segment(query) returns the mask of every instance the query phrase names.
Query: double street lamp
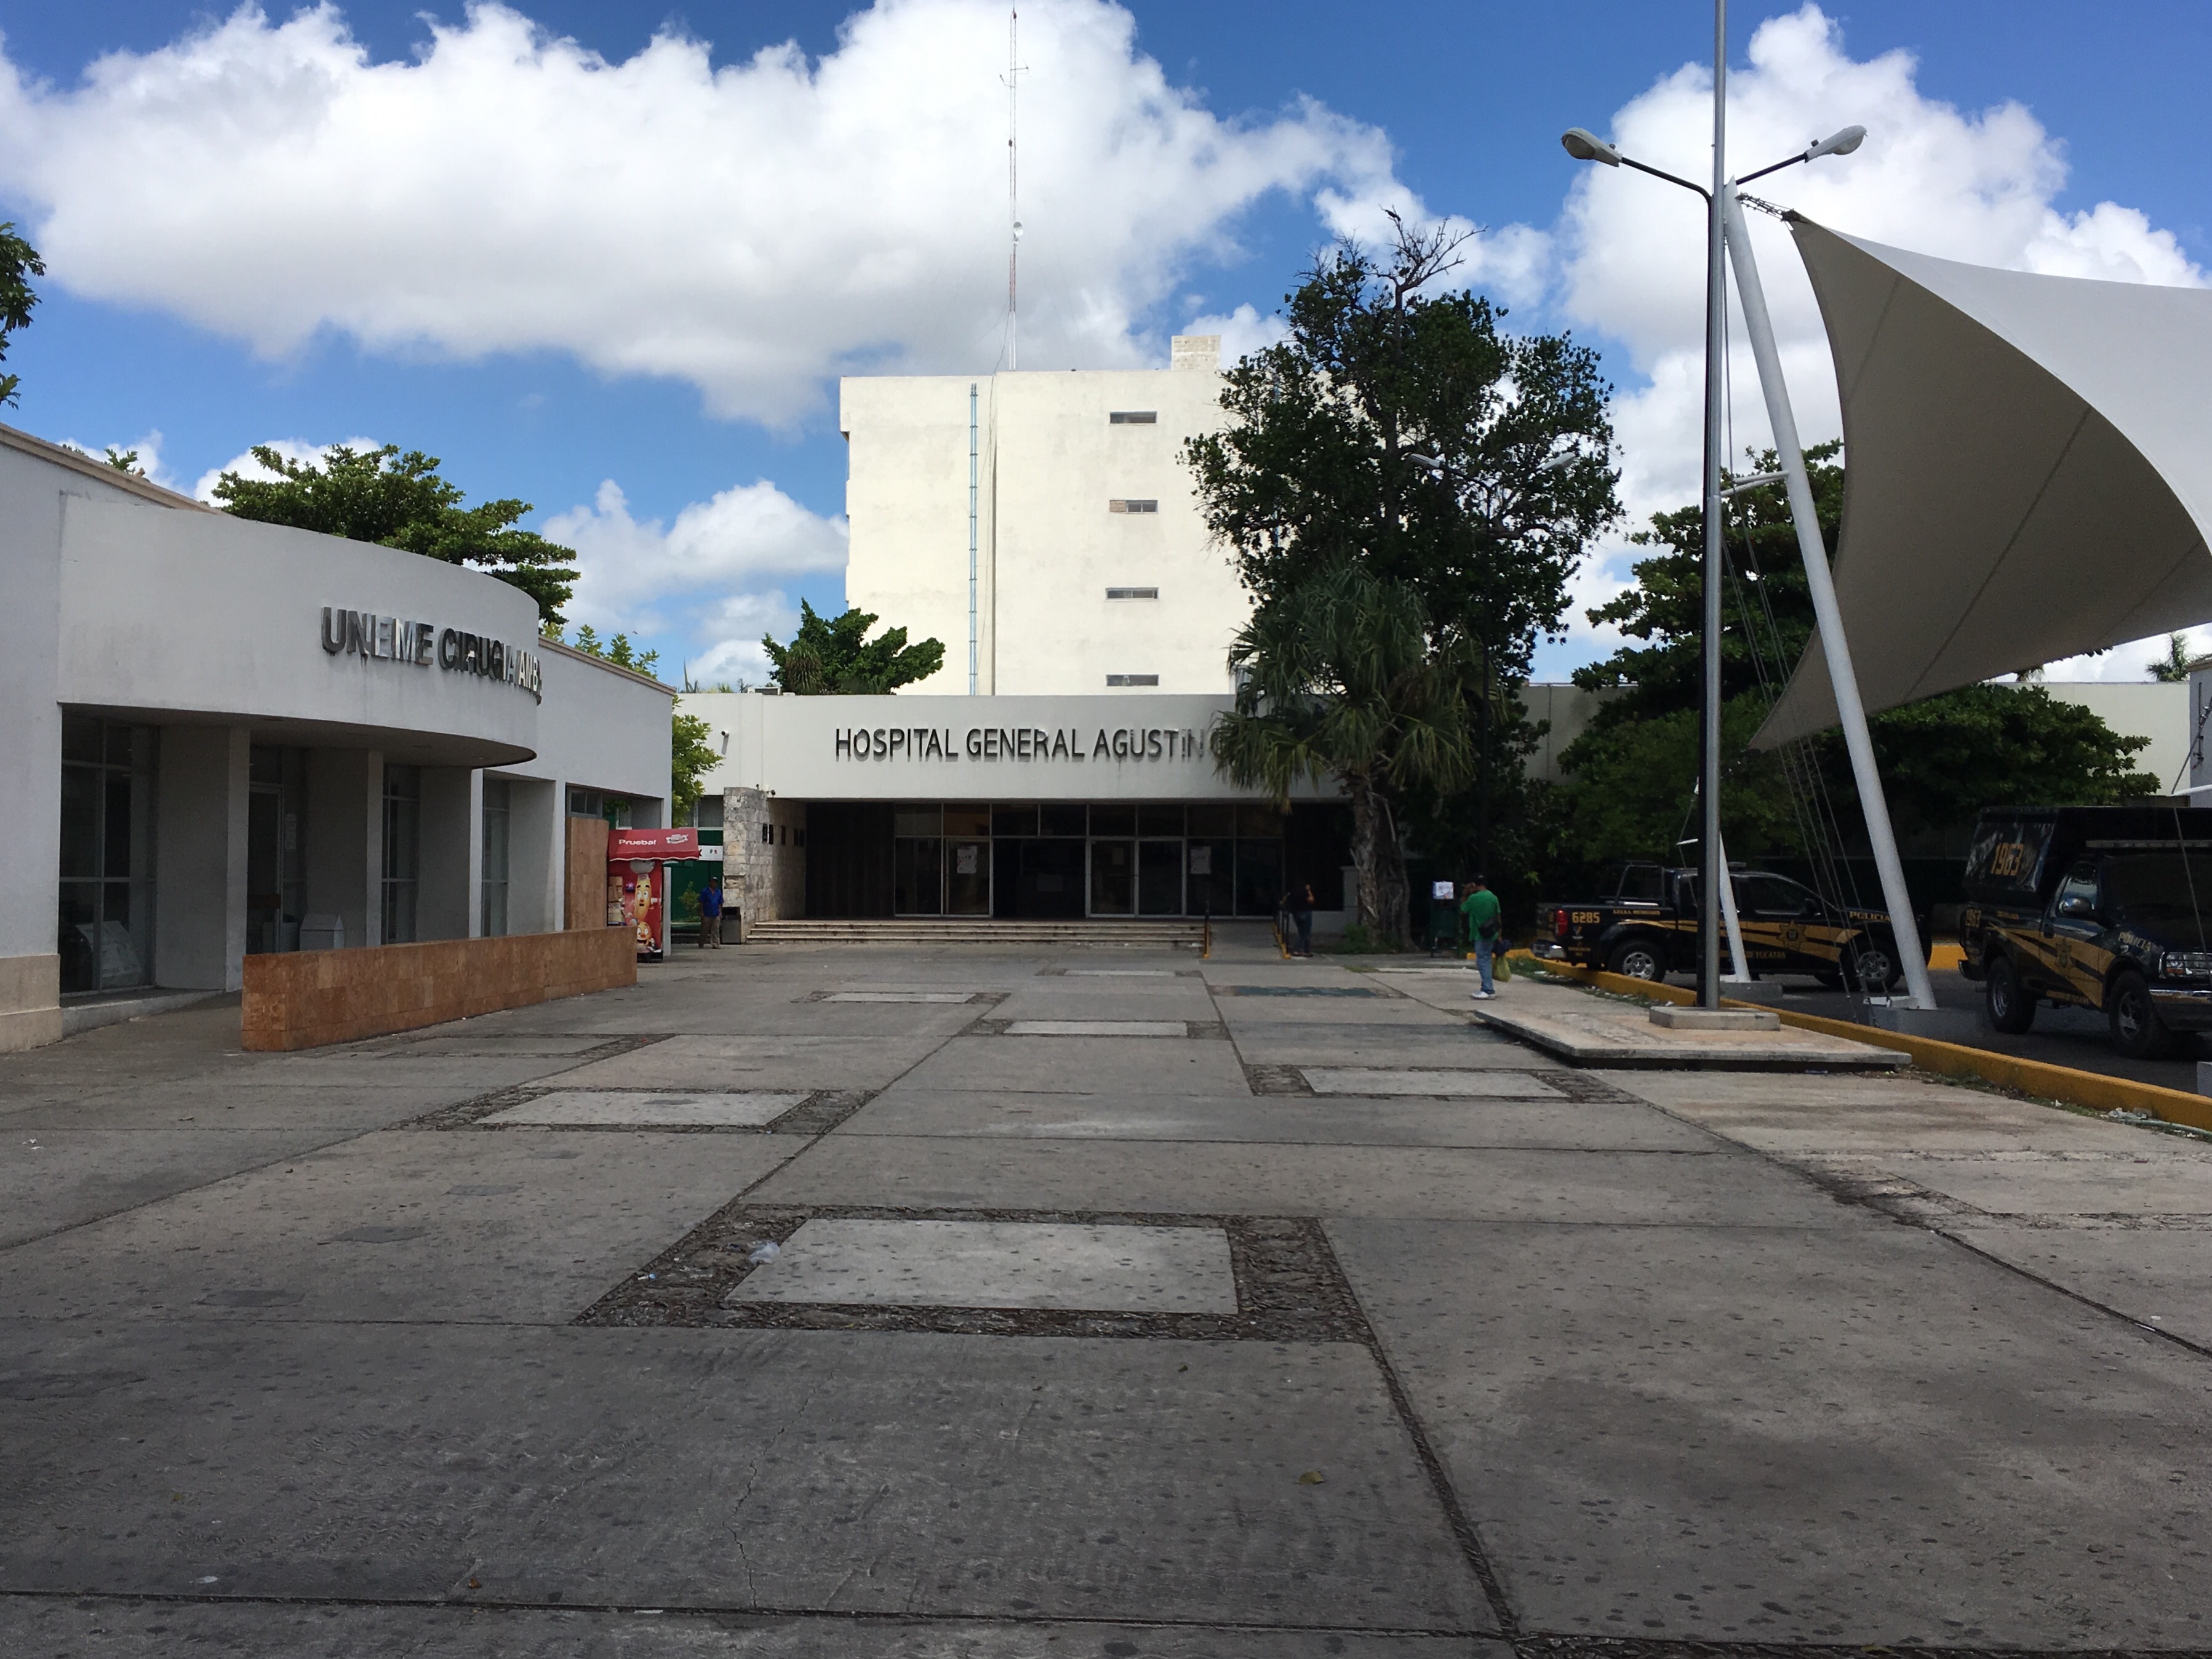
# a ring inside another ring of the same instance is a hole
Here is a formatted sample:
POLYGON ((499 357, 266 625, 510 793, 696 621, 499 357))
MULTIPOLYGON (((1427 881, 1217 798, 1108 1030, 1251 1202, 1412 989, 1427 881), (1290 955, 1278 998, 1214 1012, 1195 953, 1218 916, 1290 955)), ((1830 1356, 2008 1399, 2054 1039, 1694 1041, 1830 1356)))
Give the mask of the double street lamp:
POLYGON ((1719 921, 1727 878, 1720 823, 1723 400, 1723 368, 1726 323, 1724 263, 1732 253, 1766 399, 1820 633, 1898 951, 1916 1004, 1936 1006, 1908 897, 1836 603, 1805 467, 1736 194, 1738 185, 1790 166, 1857 150, 1866 136, 1864 127, 1850 125, 1792 155, 1736 179, 1727 173, 1725 149, 1726 0, 1717 0, 1714 68, 1713 180, 1711 189, 1632 158, 1583 127, 1563 134, 1562 145, 1577 160, 1642 172, 1694 192, 1705 201, 1708 223, 1703 501, 1704 538, 1699 753, 1700 855, 1698 994, 1700 1006, 1717 1010, 1721 988, 1719 921))

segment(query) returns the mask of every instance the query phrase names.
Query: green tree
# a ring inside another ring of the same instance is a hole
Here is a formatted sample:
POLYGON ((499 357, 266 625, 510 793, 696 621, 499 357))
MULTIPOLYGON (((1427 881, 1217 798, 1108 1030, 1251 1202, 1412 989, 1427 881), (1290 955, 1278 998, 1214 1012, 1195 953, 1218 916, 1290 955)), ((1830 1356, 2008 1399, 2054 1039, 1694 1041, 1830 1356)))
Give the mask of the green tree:
POLYGON ((2168 635, 2166 657, 2146 664, 2152 680, 2161 683, 2185 682, 2189 676, 2189 666, 2194 658, 2186 633, 2176 632, 2168 635))
MULTIPOLYGON (((1700 507, 1656 514, 1633 541, 1655 551, 1634 565, 1637 586, 1589 613, 1593 623, 1611 624, 1633 641, 1573 677, 1583 688, 1612 694, 1590 726, 1559 757, 1568 781, 1552 805, 1550 851, 1555 861, 1576 865, 1620 857, 1671 858, 1690 828, 1694 792, 1703 538, 1700 507)), ((2034 802, 2103 804, 2158 791, 2159 784, 2131 765, 2148 739, 2116 734, 2092 711, 2053 699, 2040 685, 1977 684, 1875 715, 1869 724, 1893 819, 1902 832, 1955 828, 1971 822, 1982 805, 2034 802)), ((1794 528, 1780 485, 1765 485, 1734 496, 1730 514, 1722 653, 1723 707, 1723 811, 1731 856, 1804 852, 1788 765, 1781 754, 1747 747, 1815 629, 1794 528)), ((1853 840, 1860 807, 1838 734, 1808 740, 1799 779, 1815 778, 1853 840)), ((1838 443, 1808 451, 1808 471, 1824 540, 1832 557, 1844 491, 1838 443)), ((1749 456, 1753 473, 1774 472, 1778 458, 1771 451, 1749 456)))
POLYGON ((944 661, 943 642, 932 638, 909 645, 905 628, 889 628, 872 641, 865 637, 879 618, 854 607, 835 618, 824 619, 803 599, 801 623, 788 645, 763 635, 763 645, 771 660, 770 679, 785 692, 795 695, 884 695, 937 672, 944 661))
MULTIPOLYGON (((14 222, 0 222, 0 361, 4 361, 9 336, 28 326, 38 297, 28 279, 45 276, 46 269, 37 250, 17 232, 14 222)), ((20 376, 0 374, 0 406, 17 404, 20 376)))
POLYGON ((264 446, 251 452, 264 468, 281 476, 272 480, 250 479, 229 471, 221 475, 213 494, 235 516, 391 546, 459 565, 474 566, 532 596, 544 623, 556 628, 577 577, 574 550, 513 526, 534 507, 519 499, 503 498, 463 507, 464 491, 439 475, 440 460, 418 451, 402 452, 392 444, 361 453, 341 444, 324 451, 319 464, 295 462, 264 446))
POLYGON ((701 778, 718 763, 720 757, 710 743, 711 727, 707 720, 678 711, 673 714, 672 730, 672 798, 676 822, 690 823, 702 792, 701 778))
POLYGON ((1425 609, 1409 585, 1382 579, 1348 562, 1289 586, 1258 607, 1231 644, 1231 662, 1240 676, 1233 708, 1220 717, 1211 734, 1218 764, 1240 787, 1265 789, 1282 801, 1300 781, 1334 781, 1352 809, 1352 860, 1358 874, 1358 921, 1376 942, 1392 949, 1404 944, 1407 884, 1394 804, 1414 784, 1447 791, 1465 783, 1474 767, 1470 690, 1479 683, 1480 666, 1466 641, 1437 649, 1425 609))
POLYGON ((143 469, 139 465, 140 455, 137 448, 119 451, 111 445, 105 448, 105 459, 107 465, 117 471, 142 477, 145 476, 143 469))
POLYGON ((589 623, 580 624, 574 641, 566 640, 557 627, 550 630, 549 636, 586 654, 650 677, 655 673, 658 663, 658 650, 639 651, 623 631, 603 641, 589 623))
POLYGON ((1511 337, 1500 331, 1504 313, 1480 296, 1443 284, 1457 263, 1457 238, 1398 226, 1395 247, 1380 257, 1346 242, 1321 258, 1285 301, 1286 339, 1241 362, 1224 376, 1222 430, 1192 440, 1184 449, 1210 532, 1233 559, 1264 638, 1315 612, 1302 595, 1354 566, 1419 606, 1429 657, 1462 689, 1474 750, 1467 767, 1437 774, 1384 768, 1370 786, 1390 842, 1375 852, 1380 889, 1362 894, 1362 905, 1400 902, 1381 933, 1402 936, 1403 835, 1410 811, 1431 826, 1468 826, 1479 857, 1487 852, 1500 781, 1531 740, 1514 688, 1524 682, 1536 642, 1564 617, 1568 583, 1592 536, 1618 515, 1607 396, 1595 354, 1564 336, 1511 337))

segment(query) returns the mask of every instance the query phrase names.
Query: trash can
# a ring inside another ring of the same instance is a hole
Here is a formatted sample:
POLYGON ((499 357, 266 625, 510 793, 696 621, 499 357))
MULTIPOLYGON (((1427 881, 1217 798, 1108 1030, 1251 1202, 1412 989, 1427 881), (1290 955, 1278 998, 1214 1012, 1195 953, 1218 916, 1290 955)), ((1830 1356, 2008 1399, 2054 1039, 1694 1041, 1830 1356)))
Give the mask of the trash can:
POLYGON ((338 915, 310 913, 305 915, 299 926, 299 950, 313 951, 345 948, 343 918, 338 915))

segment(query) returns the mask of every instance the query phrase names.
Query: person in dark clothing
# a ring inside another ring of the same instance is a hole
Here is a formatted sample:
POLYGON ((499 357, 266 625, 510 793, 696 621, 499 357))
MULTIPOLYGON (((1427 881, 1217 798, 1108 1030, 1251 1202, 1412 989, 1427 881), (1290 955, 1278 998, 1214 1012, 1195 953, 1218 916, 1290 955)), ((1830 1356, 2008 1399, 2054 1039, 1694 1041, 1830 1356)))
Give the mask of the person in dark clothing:
POLYGON ((1288 906, 1289 913, 1297 933, 1297 944, 1293 954, 1298 957, 1310 957, 1311 954, 1311 937, 1315 897, 1314 890, 1310 884, 1297 884, 1291 891, 1288 906))
POLYGON ((721 942, 721 920, 724 906, 723 897, 717 878, 710 878, 700 897, 701 915, 700 947, 719 949, 721 942))

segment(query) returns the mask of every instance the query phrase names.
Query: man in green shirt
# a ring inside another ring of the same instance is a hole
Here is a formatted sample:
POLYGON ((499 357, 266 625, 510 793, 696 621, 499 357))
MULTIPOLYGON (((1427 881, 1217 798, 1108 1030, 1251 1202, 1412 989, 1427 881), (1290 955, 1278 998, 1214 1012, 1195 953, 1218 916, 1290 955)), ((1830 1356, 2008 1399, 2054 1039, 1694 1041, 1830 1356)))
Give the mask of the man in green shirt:
POLYGON ((1473 994, 1474 1000, 1489 1000, 1495 996, 1492 973, 1493 955, 1502 933, 1500 902, 1488 888, 1485 877, 1479 875, 1473 879, 1460 908, 1470 941, 1474 946, 1480 979, 1480 988, 1473 994))

